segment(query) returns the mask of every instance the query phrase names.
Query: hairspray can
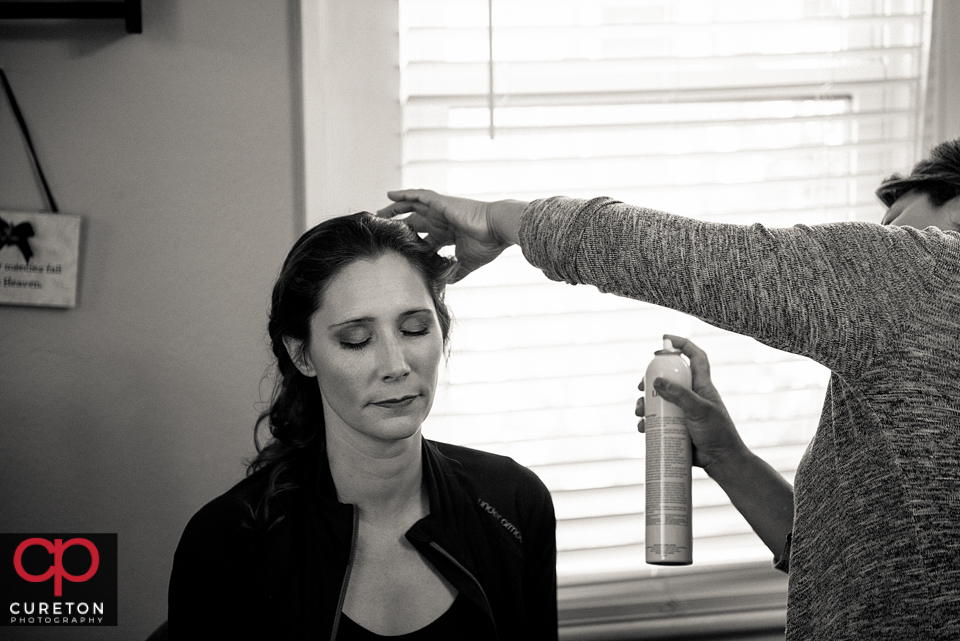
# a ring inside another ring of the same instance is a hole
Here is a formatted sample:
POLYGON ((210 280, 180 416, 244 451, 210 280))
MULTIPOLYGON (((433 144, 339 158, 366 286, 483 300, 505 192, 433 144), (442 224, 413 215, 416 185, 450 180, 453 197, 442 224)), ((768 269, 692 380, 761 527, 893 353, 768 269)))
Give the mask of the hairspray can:
POLYGON ((645 488, 646 492, 646 524, 645 533, 646 563, 661 565, 688 565, 692 563, 692 501, 691 496, 692 448, 682 409, 663 399, 654 388, 654 380, 659 377, 691 389, 691 372, 679 349, 674 348, 670 339, 663 339, 663 349, 656 352, 645 373, 645 411, 644 415, 646 456, 645 488))

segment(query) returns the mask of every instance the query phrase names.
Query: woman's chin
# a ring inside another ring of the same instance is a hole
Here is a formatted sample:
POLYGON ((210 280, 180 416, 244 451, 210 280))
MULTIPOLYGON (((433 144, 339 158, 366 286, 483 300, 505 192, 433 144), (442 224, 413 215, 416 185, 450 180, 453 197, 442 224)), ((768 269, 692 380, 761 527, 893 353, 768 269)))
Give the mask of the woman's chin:
POLYGON ((360 431, 369 437, 385 443, 405 441, 420 435, 420 429, 422 422, 420 416, 414 417, 395 417, 377 422, 360 431))

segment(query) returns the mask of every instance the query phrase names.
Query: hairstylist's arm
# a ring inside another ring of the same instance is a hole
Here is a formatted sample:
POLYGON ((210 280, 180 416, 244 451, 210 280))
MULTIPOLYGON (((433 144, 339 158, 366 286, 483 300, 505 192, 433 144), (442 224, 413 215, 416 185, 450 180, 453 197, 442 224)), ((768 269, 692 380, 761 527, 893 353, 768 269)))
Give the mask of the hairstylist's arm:
MULTIPOLYGON (((706 353, 691 341, 680 336, 664 335, 690 359, 692 378, 692 391, 659 378, 652 383, 663 398, 683 409, 693 445, 693 463, 702 468, 717 482, 768 548, 779 558, 783 552, 787 534, 793 530, 793 487, 769 465, 750 451, 742 441, 710 377, 710 367, 706 353)), ((636 414, 643 417, 644 402, 642 397, 637 401, 636 414)), ((638 426, 643 431, 642 417, 638 426)))
POLYGON ((427 234, 425 240, 436 248, 452 245, 456 246, 455 255, 459 265, 457 281, 472 271, 492 261, 508 246, 519 242, 520 220, 527 202, 512 200, 486 202, 444 195, 428 190, 402 190, 388 192, 388 197, 395 202, 378 211, 378 215, 388 217, 409 213, 406 222, 418 232, 427 234))

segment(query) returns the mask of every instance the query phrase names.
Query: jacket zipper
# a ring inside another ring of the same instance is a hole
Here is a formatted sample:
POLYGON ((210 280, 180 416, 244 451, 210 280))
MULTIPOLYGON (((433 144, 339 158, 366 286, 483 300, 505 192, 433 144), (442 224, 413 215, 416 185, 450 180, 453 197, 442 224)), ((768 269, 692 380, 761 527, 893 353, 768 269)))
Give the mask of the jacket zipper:
POLYGON ((359 511, 354 506, 353 513, 353 526, 349 556, 335 614, 335 616, 330 637, 331 641, 335 641, 338 633, 339 624, 343 606, 345 601, 348 584, 351 573, 356 551, 359 525, 359 511))
POLYGON ((483 587, 477 578, 456 559, 436 542, 431 541, 430 546, 440 553, 470 579, 479 589, 485 603, 487 611, 491 616, 490 618, 493 625, 496 638, 499 638, 496 623, 492 616, 492 608, 483 587))

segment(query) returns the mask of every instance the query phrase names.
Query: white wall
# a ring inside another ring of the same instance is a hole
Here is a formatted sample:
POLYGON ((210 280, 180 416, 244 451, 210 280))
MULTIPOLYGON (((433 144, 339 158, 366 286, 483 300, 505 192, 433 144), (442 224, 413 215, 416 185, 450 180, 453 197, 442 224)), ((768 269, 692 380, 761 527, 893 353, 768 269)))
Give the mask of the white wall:
MULTIPOLYGON (((143 4, 144 34, 126 35, 122 21, 5 21, 0 24, 0 60, 17 95, 60 210, 84 216, 78 308, 71 310, 0 306, 0 532, 116 532, 119 539, 119 624, 118 628, 2 627, 4 639, 142 639, 166 617, 166 591, 173 552, 186 521, 201 505, 243 477, 242 459, 250 455, 257 400, 270 392, 260 382, 268 363, 265 329, 269 289, 288 248, 303 227, 299 97, 299 1, 146 0, 143 4)), ((0 101, 0 209, 41 209, 43 204, 7 105, 0 101)))
POLYGON ((374 211, 387 203, 386 191, 400 187, 401 115, 399 93, 398 0, 301 0, 304 56, 303 76, 307 222, 311 225, 329 217, 363 210, 374 211))

